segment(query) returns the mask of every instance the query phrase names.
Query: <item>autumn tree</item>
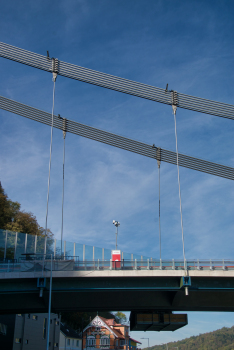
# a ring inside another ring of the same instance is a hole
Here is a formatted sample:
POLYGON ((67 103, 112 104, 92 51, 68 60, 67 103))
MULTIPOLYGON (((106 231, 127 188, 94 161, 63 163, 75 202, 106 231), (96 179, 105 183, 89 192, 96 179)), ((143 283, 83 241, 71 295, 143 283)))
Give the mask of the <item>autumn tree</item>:
MULTIPOLYGON (((39 225, 35 216, 30 212, 26 212, 23 210, 21 210, 21 205, 18 201, 14 202, 9 199, 2 186, 0 181, 0 229, 3 229, 11 231, 26 233, 33 235, 37 235, 42 236, 44 232, 44 228, 39 225)), ((51 238, 52 234, 49 229, 48 234, 51 238)))

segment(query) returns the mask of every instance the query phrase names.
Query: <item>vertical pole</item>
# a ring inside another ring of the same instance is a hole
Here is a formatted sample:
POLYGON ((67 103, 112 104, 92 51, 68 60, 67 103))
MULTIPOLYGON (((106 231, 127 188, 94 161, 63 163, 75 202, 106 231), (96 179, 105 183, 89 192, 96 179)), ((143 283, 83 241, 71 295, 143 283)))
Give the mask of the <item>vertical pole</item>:
POLYGON ((27 232, 25 235, 25 246, 24 253, 26 253, 27 249, 27 232))
POLYGON ((74 241, 73 252, 73 257, 75 260, 75 243, 74 241))
POLYGON ((93 245, 93 262, 95 259, 95 247, 93 245))
POLYGON ((102 248, 102 259, 104 262, 104 248, 102 248))
POLYGON ((56 255, 56 239, 54 239, 54 259, 56 255))
POLYGON ((34 252, 36 255, 37 245, 37 235, 35 237, 34 248, 34 252))
POLYGON ((17 246, 17 242, 18 232, 16 232, 15 239, 15 244, 14 255, 14 259, 16 259, 16 254, 17 246))
POLYGON ((85 261, 85 245, 83 245, 83 261, 85 261))
POLYGON ((117 249, 117 242, 118 228, 118 224, 116 227, 116 251, 117 249))
POLYGON ((50 323, 51 307, 51 302, 52 286, 52 253, 51 255, 51 262, 50 277, 50 281, 49 298, 48 315, 48 320, 47 337, 47 345, 46 349, 49 350, 49 345, 50 329, 50 323))
POLYGON ((8 232, 6 229, 5 238, 5 246, 4 255, 4 259, 6 259, 7 243, 8 232))
POLYGON ((64 259, 65 261, 66 251, 66 241, 64 241, 64 259))

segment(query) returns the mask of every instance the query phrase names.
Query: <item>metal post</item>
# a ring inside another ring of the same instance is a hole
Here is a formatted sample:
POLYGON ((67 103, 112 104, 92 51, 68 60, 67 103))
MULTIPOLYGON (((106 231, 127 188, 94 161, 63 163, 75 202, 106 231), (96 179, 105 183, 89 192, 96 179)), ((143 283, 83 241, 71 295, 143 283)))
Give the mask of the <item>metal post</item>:
POLYGON ((27 232, 25 235, 25 246, 24 253, 28 252, 27 251, 27 232))
POLYGON ((47 345, 46 349, 49 350, 49 345, 50 329, 50 323, 51 307, 51 302, 52 286, 52 253, 51 255, 51 264, 50 277, 50 281, 49 298, 48 315, 48 319, 47 336, 47 345))
POLYGON ((65 261, 66 251, 66 241, 64 241, 64 252, 63 257, 64 255, 64 259, 65 261))
POLYGON ((56 255, 56 239, 54 239, 54 259, 56 255))
POLYGON ((73 252, 73 257, 75 260, 75 243, 74 241, 73 252))
POLYGON ((93 262, 95 259, 95 247, 93 245, 93 262))
POLYGON ((83 245, 83 261, 85 261, 85 245, 83 245))
POLYGON ((15 239, 15 246, 14 255, 14 259, 16 259, 16 254, 17 246, 17 242, 18 232, 16 232, 15 239))
POLYGON ((34 249, 34 254, 36 254, 37 244, 37 235, 35 236, 34 249))
POLYGON ((175 270, 175 262, 173 258, 172 261, 172 269, 175 270))
POLYGON ((6 259, 6 255, 7 245, 7 240, 8 232, 6 229, 5 238, 5 246, 4 255, 4 259, 6 259))

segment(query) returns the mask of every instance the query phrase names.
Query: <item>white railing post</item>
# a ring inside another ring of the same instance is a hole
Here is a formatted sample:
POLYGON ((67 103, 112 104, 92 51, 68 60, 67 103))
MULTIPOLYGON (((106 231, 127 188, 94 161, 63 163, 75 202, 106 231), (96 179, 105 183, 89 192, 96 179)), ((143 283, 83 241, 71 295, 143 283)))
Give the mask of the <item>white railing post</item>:
POLYGON ((83 245, 83 261, 85 261, 85 245, 83 245))
POLYGON ((17 246, 17 242, 18 232, 16 232, 15 239, 15 246, 14 255, 14 259, 16 259, 16 254, 17 246))
POLYGON ((25 237, 25 246, 24 253, 28 252, 27 251, 27 235, 28 235, 26 232, 25 237))
POLYGON ((149 271, 149 259, 147 259, 147 268, 149 271))
POLYGON ((110 270, 112 270, 112 259, 110 259, 110 270))
POLYGON ((175 270, 175 262, 173 258, 172 261, 172 269, 175 270))
POLYGON ((97 270, 99 270, 99 260, 98 258, 97 270))
POLYGON ((197 261, 197 269, 200 270, 200 263, 198 258, 197 261))
POLYGON ((6 259, 7 244, 8 231, 6 229, 5 238, 5 244, 4 255, 4 259, 6 259))
POLYGON ((212 260, 210 258, 210 270, 212 270, 212 260))
POLYGON ((135 270, 137 270, 137 259, 135 259, 135 270))
POLYGON ((56 239, 54 239, 54 258, 55 260, 56 252, 56 239))
POLYGON ((160 270, 162 270, 162 259, 160 257, 160 270))

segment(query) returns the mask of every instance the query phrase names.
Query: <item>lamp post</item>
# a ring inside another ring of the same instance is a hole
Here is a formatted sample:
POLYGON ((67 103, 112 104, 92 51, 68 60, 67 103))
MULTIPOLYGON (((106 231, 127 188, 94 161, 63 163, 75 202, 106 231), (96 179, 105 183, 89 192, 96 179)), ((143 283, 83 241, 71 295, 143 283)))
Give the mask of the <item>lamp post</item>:
POLYGON ((116 251, 117 249, 117 242, 118 228, 120 226, 120 222, 116 221, 117 220, 113 220, 113 224, 115 225, 116 229, 116 251))
POLYGON ((148 339, 148 350, 149 350, 149 338, 140 338, 143 339, 148 339))

